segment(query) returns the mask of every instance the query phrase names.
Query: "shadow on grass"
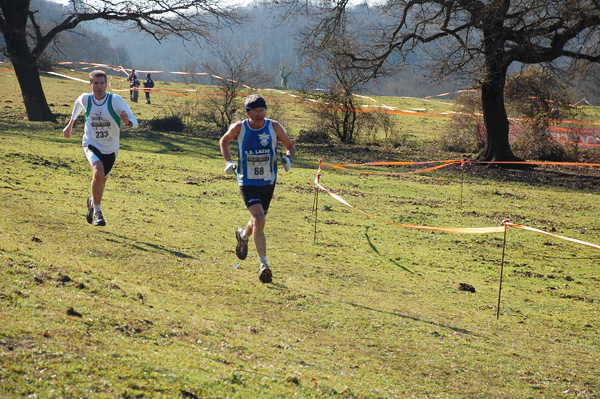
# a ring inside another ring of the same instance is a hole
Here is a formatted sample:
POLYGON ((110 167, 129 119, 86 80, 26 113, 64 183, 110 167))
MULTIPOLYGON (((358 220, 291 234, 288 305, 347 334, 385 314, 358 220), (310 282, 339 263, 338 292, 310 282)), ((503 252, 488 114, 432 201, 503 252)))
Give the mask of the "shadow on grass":
POLYGON ((122 140, 120 145, 123 150, 161 154, 179 155, 195 157, 199 156, 210 159, 218 159, 222 157, 220 152, 218 139, 197 137, 190 134, 174 132, 162 132, 149 130, 142 127, 134 130, 126 130, 122 131, 120 136, 122 140), (134 141, 127 139, 143 140, 153 143, 160 148, 147 149, 142 148, 134 141))
POLYGON ((194 257, 178 251, 172 250, 162 246, 145 242, 140 242, 125 236, 109 232, 103 231, 98 231, 102 234, 117 237, 125 241, 120 241, 115 239, 107 238, 107 240, 115 243, 124 245, 128 245, 132 248, 142 251, 147 252, 154 252, 156 253, 165 252, 177 257, 181 258, 192 259, 197 259, 194 257))
POLYGON ((348 302, 348 304, 354 307, 359 308, 370 311, 388 314, 402 318, 424 323, 436 326, 442 328, 446 328, 458 333, 476 336, 481 336, 465 329, 455 327, 431 321, 427 321, 419 318, 395 312, 390 312, 372 308, 354 303, 348 302))
POLYGON ((476 164, 472 164, 461 170, 461 165, 451 165, 443 172, 447 173, 457 181, 459 185, 461 177, 457 174, 463 171, 465 176, 489 181, 526 183, 531 186, 544 187, 562 187, 575 190, 597 190, 600 185, 600 173, 599 169, 594 167, 554 166, 533 165, 522 169, 515 169, 476 164))
MULTIPOLYGON (((509 182, 524 182, 532 186, 545 187, 562 187, 577 190, 597 190, 600 185, 600 168, 589 166, 554 166, 534 165, 519 169, 483 164, 468 164, 466 168, 458 164, 450 166, 427 176, 450 179, 460 185, 462 176, 490 181, 509 182)), ((433 153, 426 149, 403 147, 401 152, 391 151, 387 147, 351 145, 302 143, 297 146, 310 158, 323 159, 324 165, 336 163, 350 164, 377 161, 422 161, 439 159, 439 153, 433 153)), ((595 149, 581 152, 577 159, 581 162, 594 164, 598 162, 598 153, 595 149)), ((464 159, 464 154, 458 153, 445 153, 441 159, 464 159)))
MULTIPOLYGON (((374 252, 378 255, 382 257, 383 257, 375 246, 371 241, 370 236, 369 238, 368 231, 369 227, 367 225, 365 233, 365 236, 369 245, 374 252)), ((414 273, 413 271, 400 264, 394 260, 390 259, 387 260, 392 263, 406 271, 410 273, 414 273)))
POLYGON ((276 290, 283 293, 284 292, 289 292, 289 288, 284 284, 279 282, 273 281, 272 283, 264 284, 267 286, 267 290, 268 289, 276 290))
MULTIPOLYGON (((156 132, 141 128, 131 130, 127 128, 120 132, 120 149, 126 151, 190 157, 197 158, 198 156, 208 159, 221 159, 221 155, 219 147, 219 141, 215 139, 195 137, 181 133, 167 132, 156 132), (150 146, 140 145, 139 141, 146 142, 150 146)), ((62 121, 62 115, 56 115, 60 117, 61 121, 56 123, 48 122, 31 122, 4 118, 0 117, 0 137, 12 137, 17 136, 39 141, 44 143, 65 144, 81 147, 81 138, 83 134, 83 128, 80 122, 74 129, 72 137, 68 139, 63 136, 62 130, 67 123, 62 121)))

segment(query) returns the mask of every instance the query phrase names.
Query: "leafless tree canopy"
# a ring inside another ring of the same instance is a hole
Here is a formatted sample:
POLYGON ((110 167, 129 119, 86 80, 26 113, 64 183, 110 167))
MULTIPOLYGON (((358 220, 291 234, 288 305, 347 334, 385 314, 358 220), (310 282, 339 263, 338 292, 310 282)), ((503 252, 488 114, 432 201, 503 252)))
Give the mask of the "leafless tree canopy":
MULTIPOLYGON (((31 49, 33 55, 39 55, 56 35, 63 31, 71 29, 83 22, 100 19, 118 22, 129 22, 124 27, 145 32, 152 36, 159 42, 167 36, 173 35, 189 40, 199 37, 208 38, 220 22, 229 23, 236 20, 236 9, 229 7, 225 8, 222 2, 210 0, 169 0, 117 1, 89 1, 71 0, 69 5, 65 7, 67 12, 64 19, 46 32, 42 32, 35 18, 36 10, 27 11, 32 42, 35 46, 31 49)), ((16 3, 29 3, 29 1, 17 0, 16 3)), ((12 0, 1 0, 0 4, 4 3, 12 0)))
POLYGON ((224 43, 212 45, 212 51, 217 57, 219 63, 208 63, 202 67, 213 76, 218 76, 222 79, 216 78, 211 82, 219 88, 219 92, 202 100, 203 106, 198 115, 216 126, 220 135, 226 132, 228 128, 235 120, 246 117, 243 106, 243 98, 250 93, 252 87, 257 87, 265 83, 269 78, 263 74, 253 58, 253 53, 251 49, 237 52, 233 51, 224 43))
MULTIPOLYGON (((478 67, 484 65, 486 56, 493 52, 499 56, 497 61, 505 65, 518 62, 530 64, 548 62, 564 56, 596 62, 600 60, 598 26, 600 22, 598 0, 586 1, 554 0, 494 0, 490 1, 474 0, 390 0, 373 9, 381 15, 380 24, 361 28, 365 43, 350 54, 358 66, 383 69, 392 56, 404 59, 416 46, 435 43, 435 52, 430 49, 429 54, 441 61, 442 73, 464 72, 467 67, 471 71, 477 71, 477 67, 470 66, 473 60, 478 67)), ((347 1, 336 1, 326 15, 321 7, 318 12, 323 16, 314 27, 310 36, 316 41, 312 44, 333 40, 346 24, 347 14, 350 10, 347 1)))
POLYGON ((354 68, 350 57, 346 55, 348 49, 352 49, 357 45, 354 38, 349 34, 344 34, 343 30, 336 35, 336 39, 321 43, 319 47, 307 47, 304 52, 304 97, 319 100, 312 110, 320 127, 330 135, 336 137, 343 143, 354 143, 372 115, 367 113, 360 112, 360 101, 355 95, 370 79, 369 71, 362 69, 354 68))
POLYGON ((31 0, 0 0, 0 31, 4 37, 6 46, 0 49, 12 62, 21 88, 29 120, 54 120, 53 116, 49 109, 40 83, 36 62, 48 46, 60 33, 74 28, 82 23, 100 19, 122 23, 123 29, 134 29, 145 32, 159 41, 171 34, 188 40, 201 37, 210 38, 212 32, 222 24, 237 22, 236 8, 215 0, 131 0, 126 2, 114 0, 92 1, 71 0, 65 7, 64 17, 53 26, 42 26, 36 19, 36 10, 31 8, 31 0))
MULTIPOLYGON (((407 61, 410 54, 418 45, 427 51, 434 66, 433 73, 439 77, 459 74, 478 79, 481 85, 484 116, 487 132, 486 147, 481 157, 488 160, 514 159, 508 143, 508 123, 504 106, 503 91, 508 67, 516 63, 529 64, 549 64, 564 58, 594 62, 600 61, 599 33, 600 19, 598 0, 389 0, 374 6, 362 6, 362 10, 379 13, 378 23, 367 26, 355 24, 355 28, 362 38, 362 45, 346 51, 346 55, 351 58, 356 68, 370 70, 373 78, 391 69, 401 68, 407 61)), ((319 9, 320 17, 308 36, 307 45, 320 46, 336 40, 339 33, 347 29, 347 15, 353 12, 347 0, 338 0, 319 9)))

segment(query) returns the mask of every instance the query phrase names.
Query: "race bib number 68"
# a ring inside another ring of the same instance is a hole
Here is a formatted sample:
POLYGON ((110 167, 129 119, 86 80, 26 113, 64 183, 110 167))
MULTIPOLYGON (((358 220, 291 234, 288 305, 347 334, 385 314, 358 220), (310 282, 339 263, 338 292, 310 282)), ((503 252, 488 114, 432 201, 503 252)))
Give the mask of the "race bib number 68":
POLYGON ((270 155, 261 155, 255 156, 249 155, 247 159, 247 164, 248 178, 253 179, 270 179, 271 175, 270 170, 270 155))

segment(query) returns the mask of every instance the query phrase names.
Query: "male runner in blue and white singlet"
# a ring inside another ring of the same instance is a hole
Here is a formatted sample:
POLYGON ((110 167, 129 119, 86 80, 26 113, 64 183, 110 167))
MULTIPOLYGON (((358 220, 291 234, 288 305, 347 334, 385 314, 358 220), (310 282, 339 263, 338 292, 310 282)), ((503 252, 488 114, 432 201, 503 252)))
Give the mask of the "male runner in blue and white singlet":
POLYGON ((253 235, 255 246, 260 260, 260 271, 259 278, 261 282, 268 283, 272 281, 272 274, 266 259, 266 240, 264 232, 265 218, 272 198, 277 177, 277 142, 281 142, 286 149, 286 154, 282 156, 283 165, 286 171, 290 171, 292 160, 295 156, 296 150, 283 127, 276 121, 266 118, 267 105, 265 98, 255 94, 246 98, 245 105, 247 119, 232 124, 220 140, 220 146, 222 154, 226 162, 225 173, 234 174, 237 168, 232 160, 229 144, 237 139, 238 147, 237 180, 245 204, 251 215, 250 219, 245 228, 239 226, 236 231, 237 246, 236 253, 239 259, 244 260, 247 256, 249 236, 253 235))
POLYGON ((118 95, 106 92, 107 86, 107 77, 105 72, 98 70, 90 72, 90 86, 94 92, 84 93, 76 100, 69 124, 64 128, 63 133, 66 138, 70 138, 75 121, 81 112, 85 110, 85 125, 82 143, 84 152, 93 170, 93 177, 91 185, 92 196, 87 198, 87 222, 97 226, 102 226, 106 224, 100 206, 107 178, 117 157, 120 141, 120 128, 124 124, 134 128, 138 126, 138 122, 124 99, 118 95))

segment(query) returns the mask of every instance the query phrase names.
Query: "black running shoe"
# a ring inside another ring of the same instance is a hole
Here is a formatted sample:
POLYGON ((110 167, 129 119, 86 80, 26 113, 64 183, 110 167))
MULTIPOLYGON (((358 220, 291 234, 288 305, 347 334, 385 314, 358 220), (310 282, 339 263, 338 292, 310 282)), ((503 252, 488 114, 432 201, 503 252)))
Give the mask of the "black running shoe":
POLYGON ((242 260, 246 259, 248 251, 248 239, 244 240, 241 238, 241 234, 245 231, 242 227, 238 227, 236 230, 236 240, 237 238, 236 254, 239 259, 242 260))
POLYGON ((97 211, 99 212, 95 212, 93 221, 93 225, 96 226, 105 226, 106 224, 105 219, 104 219, 101 211, 97 211))
POLYGON ((261 267, 259 277, 260 281, 263 283, 271 283, 272 281, 272 274, 269 266, 265 263, 261 265, 261 267))
POLYGON ((87 213, 86 218, 88 223, 91 224, 93 223, 94 214, 93 207, 92 198, 91 196, 87 198, 87 213))

